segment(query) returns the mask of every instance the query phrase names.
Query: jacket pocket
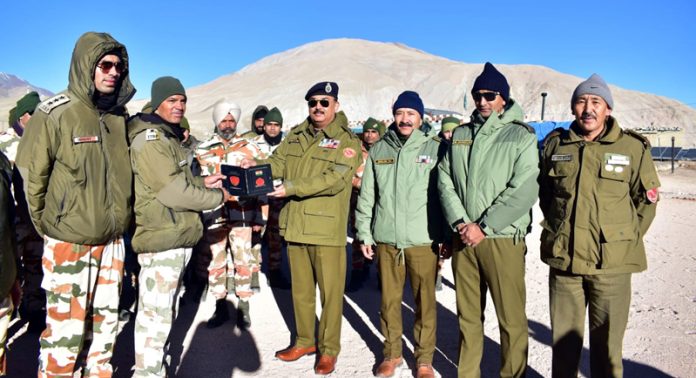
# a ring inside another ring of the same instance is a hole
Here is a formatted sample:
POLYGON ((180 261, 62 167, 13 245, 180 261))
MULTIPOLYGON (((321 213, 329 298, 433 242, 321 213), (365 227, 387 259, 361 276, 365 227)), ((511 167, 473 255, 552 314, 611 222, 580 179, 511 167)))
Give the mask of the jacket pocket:
POLYGON ((540 240, 540 250, 542 258, 565 258, 567 254, 567 248, 569 241, 567 236, 554 230, 545 218, 541 223, 542 230, 540 240))
POLYGON ((623 223, 621 224, 607 224, 601 226, 601 238, 600 242, 601 254, 601 268, 610 268, 619 267, 631 262, 631 255, 636 246, 637 234, 637 227, 632 223, 623 223))
POLYGON ((308 207, 304 209, 304 224, 303 235, 313 235, 327 237, 333 236, 337 231, 335 214, 328 209, 313 209, 308 207))

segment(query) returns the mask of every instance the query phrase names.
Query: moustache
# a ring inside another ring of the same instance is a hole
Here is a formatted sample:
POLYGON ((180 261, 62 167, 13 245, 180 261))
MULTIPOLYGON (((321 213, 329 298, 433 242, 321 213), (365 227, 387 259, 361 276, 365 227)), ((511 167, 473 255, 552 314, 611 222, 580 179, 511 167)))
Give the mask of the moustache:
POLYGON ((581 115, 582 120, 583 119, 588 118, 596 118, 596 115, 592 112, 583 112, 581 115))
POLYGON ((413 123, 409 122, 401 122, 397 125, 400 127, 413 127, 413 123))
POLYGON ((326 113, 323 110, 317 109, 315 110, 314 110, 313 114, 315 115, 322 114, 322 115, 326 113))

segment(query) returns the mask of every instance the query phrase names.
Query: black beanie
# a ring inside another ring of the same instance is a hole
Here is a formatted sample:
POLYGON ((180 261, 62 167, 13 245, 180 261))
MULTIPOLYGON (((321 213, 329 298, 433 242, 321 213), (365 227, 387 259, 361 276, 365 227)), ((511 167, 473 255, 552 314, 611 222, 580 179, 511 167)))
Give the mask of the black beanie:
POLYGON ((397 109, 404 108, 408 108, 416 110, 420 114, 421 118, 424 116, 424 107, 423 103, 417 92, 411 91, 403 91, 398 97, 393 106, 392 111, 394 115, 397 109))
POLYGON ((472 94, 481 90, 497 91, 507 103, 509 100, 509 94, 510 90, 509 85, 506 79, 490 62, 486 62, 483 71, 476 79, 472 88, 472 94))
POLYGON ((151 103, 153 111, 157 110, 159 106, 164 100, 173 95, 182 95, 186 97, 185 89, 179 80, 170 76, 165 76, 157 79, 153 82, 151 90, 151 103))

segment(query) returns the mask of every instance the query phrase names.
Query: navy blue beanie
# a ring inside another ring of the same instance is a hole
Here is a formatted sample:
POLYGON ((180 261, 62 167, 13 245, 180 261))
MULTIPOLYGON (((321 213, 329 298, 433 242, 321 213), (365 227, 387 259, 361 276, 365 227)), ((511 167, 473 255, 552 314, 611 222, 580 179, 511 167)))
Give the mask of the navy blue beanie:
POLYGON ((509 85, 506 79, 490 62, 486 62, 483 71, 476 79, 471 92, 472 94, 481 90, 497 91, 505 101, 508 102, 510 89, 509 85))
POLYGON ((422 119, 424 115, 424 107, 423 103, 417 92, 411 91, 403 91, 398 97, 396 101, 393 106, 393 114, 395 114, 396 110, 402 108, 408 108, 416 110, 420 115, 422 119))

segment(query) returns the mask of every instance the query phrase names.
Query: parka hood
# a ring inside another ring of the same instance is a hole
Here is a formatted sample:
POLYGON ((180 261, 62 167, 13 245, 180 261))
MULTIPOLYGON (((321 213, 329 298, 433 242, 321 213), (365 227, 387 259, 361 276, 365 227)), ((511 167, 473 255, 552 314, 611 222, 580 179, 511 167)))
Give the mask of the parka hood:
POLYGON ((96 66, 100 58, 104 56, 107 52, 117 51, 126 67, 120 77, 121 82, 115 107, 124 107, 127 102, 133 97, 136 91, 129 78, 129 61, 127 51, 124 45, 115 40, 112 36, 107 33, 87 32, 80 37, 76 43, 71 59, 68 90, 81 101, 87 104, 93 105, 92 99, 96 90, 94 83, 94 74, 96 66))

